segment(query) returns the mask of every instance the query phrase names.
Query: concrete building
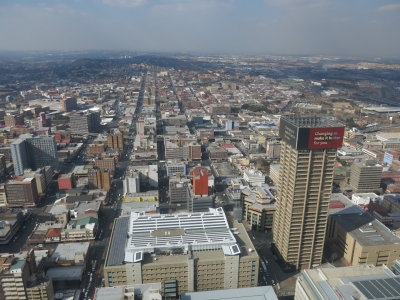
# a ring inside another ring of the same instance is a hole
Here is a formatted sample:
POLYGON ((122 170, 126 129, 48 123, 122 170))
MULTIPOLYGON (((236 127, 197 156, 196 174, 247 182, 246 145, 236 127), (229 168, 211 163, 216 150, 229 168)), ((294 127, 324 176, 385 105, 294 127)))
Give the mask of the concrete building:
POLYGON ((354 193, 360 193, 373 192, 379 190, 380 188, 382 170, 382 166, 376 164, 372 161, 367 161, 365 162, 356 162, 352 164, 351 168, 350 181, 350 185, 354 193))
POLYGON ((192 173, 192 179, 193 191, 194 195, 208 195, 208 169, 203 167, 197 167, 192 170, 191 175, 192 173))
POLYGON ((252 169, 248 169, 243 172, 243 179, 244 179, 252 186, 260 186, 264 184, 265 182, 266 176, 260 171, 252 169))
POLYGON ((110 148, 122 150, 124 146, 124 138, 122 133, 117 129, 115 129, 115 130, 107 135, 107 146, 110 148))
POLYGON ((385 266, 377 267, 370 265, 365 265, 361 266, 336 268, 332 267, 321 268, 309 270, 303 270, 296 283, 295 300, 316 300, 314 299, 327 300, 356 299, 364 300, 381 299, 400 299, 400 277, 395 275, 390 269, 385 266))
POLYGON ((276 159, 280 157, 281 145, 280 141, 275 140, 271 140, 266 142, 266 153, 269 158, 276 159))
POLYGON ((11 148, 12 162, 13 160, 15 174, 19 176, 23 174, 25 169, 30 169, 35 170, 42 167, 46 166, 50 166, 54 168, 58 168, 57 151, 57 146, 55 140, 53 136, 34 136, 30 134, 25 134, 27 135, 22 135, 15 141, 11 144, 11 148))
POLYGON ((185 163, 184 162, 176 161, 168 161, 165 166, 166 170, 166 173, 168 177, 171 176, 177 176, 175 175, 183 176, 187 175, 187 170, 186 172, 187 167, 185 163))
POLYGON ((140 174, 138 173, 131 173, 133 174, 126 175, 124 179, 123 180, 123 190, 124 194, 133 193, 139 193, 140 191, 140 174))
POLYGON ((101 158, 95 159, 95 166, 101 169, 107 169, 112 172, 114 172, 116 167, 116 159, 113 157, 108 157, 106 158, 101 158))
POLYGON ((100 113, 96 111, 90 111, 86 112, 81 112, 75 113, 70 116, 70 121, 71 133, 75 134, 86 135, 90 133, 96 133, 99 131, 100 125, 100 113))
POLYGON ((233 233, 230 229, 223 210, 219 209, 212 209, 207 213, 199 213, 168 215, 145 215, 133 213, 128 217, 119 217, 114 224, 110 245, 107 252, 104 270, 105 287, 161 282, 164 289, 174 290, 177 295, 188 292, 249 287, 254 287, 258 285, 259 265, 259 257, 243 225, 235 222, 233 233))
POLYGON ((69 112, 77 109, 77 102, 76 98, 70 97, 61 100, 61 106, 63 110, 69 112))
POLYGON ((124 300, 128 299, 147 300, 162 300, 161 287, 161 283, 148 283, 150 284, 145 284, 129 286, 120 286, 108 287, 96 288, 93 300, 124 300))
POLYGON ((234 299, 249 300, 278 300, 278 299, 272 286, 261 286, 259 287, 255 287, 235 289, 221 290, 212 291, 200 292, 187 293, 182 296, 181 300, 230 300, 234 299))
POLYGON ((372 264, 378 266, 384 265, 391 266, 395 260, 400 258, 400 238, 390 231, 387 227, 377 220, 367 212, 355 205, 346 197, 340 194, 334 194, 330 203, 329 214, 326 237, 326 244, 330 251, 332 259, 343 258, 345 263, 353 266, 365 264, 372 264))
POLYGON ((187 204, 190 200, 191 195, 190 194, 190 180, 181 178, 173 178, 169 180, 169 196, 170 204, 186 207, 187 204))
POLYGON ((99 189, 103 189, 104 190, 109 191, 111 187, 111 176, 112 176, 109 170, 107 169, 102 169, 92 168, 94 169, 89 169, 88 176, 88 182, 89 188, 99 189))
POLYGON ((271 230, 273 222, 273 215, 275 211, 275 197, 268 189, 264 187, 257 186, 253 188, 244 188, 241 192, 241 202, 243 206, 242 208, 243 210, 242 215, 244 220, 251 224, 253 230, 262 231, 271 230))
POLYGON ((336 158, 336 150, 342 146, 344 127, 338 124, 317 117, 313 118, 301 118, 281 117, 280 124, 280 136, 282 140, 281 157, 276 208, 273 223, 273 237, 277 250, 284 261, 298 269, 303 269, 315 267, 321 264, 328 216, 328 207, 331 195, 333 180, 333 169, 336 158))
POLYGON ((34 178, 26 178, 21 181, 10 181, 5 184, 5 189, 7 201, 7 205, 12 207, 35 206, 38 202, 39 198, 37 190, 36 179, 34 178))
POLYGON ((17 125, 24 125, 24 118, 22 115, 16 114, 9 114, 5 116, 4 115, 4 120, 6 128, 7 127, 13 127, 17 125))

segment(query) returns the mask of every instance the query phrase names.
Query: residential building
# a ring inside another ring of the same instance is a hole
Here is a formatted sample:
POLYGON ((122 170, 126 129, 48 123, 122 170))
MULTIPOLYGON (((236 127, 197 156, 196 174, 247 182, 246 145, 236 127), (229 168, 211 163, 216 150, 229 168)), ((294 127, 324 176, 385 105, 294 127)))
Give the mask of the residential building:
POLYGON ((361 265, 363 266, 342 267, 336 268, 332 266, 308 270, 303 270, 296 283, 295 300, 312 300, 316 299, 327 300, 354 299, 366 300, 369 299, 400 299, 400 277, 395 275, 388 267, 384 266, 376 267, 372 265, 361 265))
POLYGON ((120 217, 115 221, 110 244, 107 252, 104 270, 105 286, 108 287, 161 282, 163 290, 167 289, 174 291, 175 296, 188 292, 251 287, 257 286, 259 271, 259 257, 243 225, 239 223, 234 223, 235 231, 231 232, 224 211, 220 208, 201 213, 166 215, 152 215, 133 213, 129 216, 120 217), (126 245, 125 249, 120 245, 126 245))
POLYGON ((281 153, 277 200, 273 223, 273 237, 278 253, 286 263, 298 269, 304 269, 319 266, 322 260, 328 214, 328 207, 331 195, 333 180, 333 169, 336 158, 336 150, 342 146, 344 127, 333 122, 316 117, 309 118, 281 117, 280 123, 281 153))
POLYGON ((364 161, 362 162, 356 162, 352 164, 351 168, 350 181, 350 185, 354 193, 360 193, 373 192, 379 190, 380 188, 382 170, 382 166, 378 165, 372 161, 364 161))

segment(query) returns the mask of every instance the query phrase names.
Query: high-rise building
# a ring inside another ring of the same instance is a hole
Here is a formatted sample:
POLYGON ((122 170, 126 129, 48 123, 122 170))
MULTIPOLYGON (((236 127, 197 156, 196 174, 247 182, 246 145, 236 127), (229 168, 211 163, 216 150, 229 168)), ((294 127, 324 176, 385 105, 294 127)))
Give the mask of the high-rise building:
POLYGON ((107 145, 109 148, 118 149, 122 150, 124 146, 124 142, 123 135, 118 129, 115 130, 107 135, 107 145))
POLYGON ((11 144, 11 148, 12 162, 13 160, 15 174, 19 176, 23 174, 25 169, 30 169, 35 170, 42 167, 46 166, 50 166, 56 169, 58 165, 57 154, 57 146, 55 140, 53 136, 34 136, 30 134, 21 135, 21 136, 11 144))
POLYGON ((321 264, 328 216, 328 208, 331 195, 333 180, 333 169, 336 157, 337 148, 341 148, 344 132, 344 127, 334 122, 316 117, 308 118, 282 117, 280 123, 280 136, 282 140, 281 151, 281 158, 276 209, 273 220, 273 239, 280 256, 289 264, 299 269, 311 268, 321 264))
POLYGON ((89 111, 87 112, 81 112, 73 114, 70 117, 70 123, 71 131, 73 134, 77 134, 86 135, 90 133, 95 133, 99 131, 100 123, 100 112, 94 111, 89 111))
POLYGON ((163 290, 173 290, 175 296, 183 293, 197 291, 230 289, 244 287, 254 287, 258 285, 259 265, 259 257, 243 225, 237 222, 233 223, 234 232, 231 231, 223 209, 219 208, 200 213, 189 213, 169 215, 132 213, 128 216, 120 217, 115 221, 110 243, 105 262, 104 271, 105 287, 161 282, 163 290))
POLYGON ((356 162, 352 164, 351 168, 350 181, 350 185, 354 193, 360 193, 371 192, 379 190, 381 181, 382 166, 378 165, 373 161, 367 161, 363 162, 356 162))
POLYGON ((195 195, 208 195, 208 169, 203 167, 197 167, 192 170, 192 177, 193 191, 195 195))

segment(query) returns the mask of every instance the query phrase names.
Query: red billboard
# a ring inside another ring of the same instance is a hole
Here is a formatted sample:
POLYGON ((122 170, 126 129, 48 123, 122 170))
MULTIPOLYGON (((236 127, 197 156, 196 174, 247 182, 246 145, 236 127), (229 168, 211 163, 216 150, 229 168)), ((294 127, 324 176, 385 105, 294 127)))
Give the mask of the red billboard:
POLYGON ((308 149, 324 149, 341 148, 343 140, 344 132, 344 127, 324 127, 320 128, 310 128, 309 131, 308 145, 308 149))

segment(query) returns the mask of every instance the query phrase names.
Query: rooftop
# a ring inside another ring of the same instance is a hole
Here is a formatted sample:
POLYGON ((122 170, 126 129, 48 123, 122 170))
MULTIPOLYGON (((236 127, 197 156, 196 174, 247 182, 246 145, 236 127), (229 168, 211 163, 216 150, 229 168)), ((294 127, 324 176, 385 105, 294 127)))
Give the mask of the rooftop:
POLYGON ((223 290, 208 291, 189 293, 183 294, 182 300, 233 300, 237 299, 246 300, 278 300, 273 288, 270 286, 261 286, 259 287, 244 288, 223 290))
POLYGON ((281 119, 297 127, 308 128, 329 127, 339 127, 344 126, 339 123, 332 121, 331 120, 319 117, 298 117, 286 116, 282 116, 281 119))

